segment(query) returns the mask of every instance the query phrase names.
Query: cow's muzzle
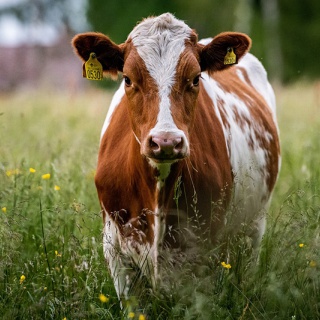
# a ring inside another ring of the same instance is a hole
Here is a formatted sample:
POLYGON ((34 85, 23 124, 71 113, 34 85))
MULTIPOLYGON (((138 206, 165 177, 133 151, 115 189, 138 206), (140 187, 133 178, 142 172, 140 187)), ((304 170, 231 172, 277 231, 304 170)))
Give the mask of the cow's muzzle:
POLYGON ((189 155, 189 151, 188 144, 184 135, 178 132, 158 132, 160 133, 150 135, 147 139, 144 152, 143 153, 149 158, 158 162, 168 162, 177 160, 182 159, 189 155))

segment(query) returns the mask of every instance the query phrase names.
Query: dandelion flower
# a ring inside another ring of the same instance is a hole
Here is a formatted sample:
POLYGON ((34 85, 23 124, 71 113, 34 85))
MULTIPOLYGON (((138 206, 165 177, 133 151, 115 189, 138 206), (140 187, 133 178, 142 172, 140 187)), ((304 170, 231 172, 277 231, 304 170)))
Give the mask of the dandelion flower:
POLYGON ((138 319, 141 320, 146 320, 146 317, 142 314, 140 314, 138 319))
POLYGON ((36 171, 34 168, 30 167, 29 170, 30 173, 35 173, 36 171))
POLYGON ((61 320, 67 320, 67 318, 65 317, 61 320))
POLYGON ((224 263, 226 262, 221 262, 221 264, 224 268, 229 269, 231 268, 231 265, 229 264, 224 263))
POLYGON ((50 179, 51 176, 50 173, 46 173, 48 174, 43 174, 42 177, 42 179, 46 180, 50 179))
POLYGON ((21 275, 20 280, 20 284, 22 284, 25 280, 26 279, 25 275, 21 275))
POLYGON ((61 188, 57 185, 55 185, 54 188, 55 191, 59 191, 60 189, 61 188))
POLYGON ((109 300, 109 298, 105 296, 105 295, 101 293, 99 296, 100 301, 103 303, 107 303, 109 300))
POLYGON ((301 242, 299 245, 300 248, 303 248, 304 246, 303 242, 302 244, 301 242))
POLYGON ((57 257, 61 257, 62 255, 56 250, 55 249, 55 254, 57 257))
POLYGON ((128 314, 128 318, 131 319, 133 319, 135 316, 134 312, 129 312, 128 314))
POLYGON ((7 212, 7 208, 6 207, 2 207, 1 209, 3 213, 6 213, 7 212))

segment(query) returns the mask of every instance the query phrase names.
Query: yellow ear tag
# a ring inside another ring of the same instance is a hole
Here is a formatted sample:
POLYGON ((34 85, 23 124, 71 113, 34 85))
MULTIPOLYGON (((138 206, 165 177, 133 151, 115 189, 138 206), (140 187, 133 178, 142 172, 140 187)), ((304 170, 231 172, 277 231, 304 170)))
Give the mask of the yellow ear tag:
POLYGON ((233 49, 234 48, 230 47, 227 49, 227 53, 224 59, 224 65, 229 65, 236 64, 236 54, 235 54, 233 49))
POLYGON ((90 80, 103 80, 103 68, 101 64, 96 57, 96 54, 92 52, 87 62, 85 62, 84 67, 83 73, 84 77, 85 77, 90 80))

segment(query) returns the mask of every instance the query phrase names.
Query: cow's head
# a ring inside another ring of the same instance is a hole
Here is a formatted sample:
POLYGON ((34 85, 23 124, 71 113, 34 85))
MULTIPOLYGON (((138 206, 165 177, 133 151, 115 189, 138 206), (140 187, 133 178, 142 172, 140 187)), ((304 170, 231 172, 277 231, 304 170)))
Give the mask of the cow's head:
POLYGON ((89 60, 90 52, 94 52, 103 67, 104 73, 111 75, 123 74, 127 103, 129 110, 133 133, 141 146, 141 153, 155 164, 166 162, 173 162, 189 155, 189 132, 192 127, 197 98, 201 87, 201 72, 206 71, 211 73, 225 69, 230 66, 224 64, 224 59, 229 48, 233 49, 238 60, 248 51, 251 43, 250 38, 244 34, 231 32, 221 33, 206 45, 197 42, 197 34, 185 24, 168 13, 157 17, 152 17, 144 20, 133 29, 125 43, 118 45, 114 43, 106 36, 100 33, 86 33, 77 35, 72 41, 78 55, 85 61, 89 60))

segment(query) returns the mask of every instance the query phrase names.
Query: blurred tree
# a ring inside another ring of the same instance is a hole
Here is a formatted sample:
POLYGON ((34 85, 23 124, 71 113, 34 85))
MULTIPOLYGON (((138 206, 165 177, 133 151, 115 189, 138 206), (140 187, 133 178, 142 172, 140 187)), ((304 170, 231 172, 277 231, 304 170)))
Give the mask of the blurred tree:
POLYGON ((95 31, 103 32, 104 33, 111 37, 114 42, 119 43, 124 42, 130 32, 136 24, 144 18, 153 15, 158 15, 167 11, 175 11, 175 6, 172 0, 137 0, 133 1, 121 0, 114 1, 90 0, 88 3, 88 9, 87 13, 88 19, 95 31))
POLYGON ((305 78, 315 79, 320 77, 320 62, 317 58, 316 54, 320 49, 320 0, 309 0, 293 2, 289 0, 253 0, 254 15, 252 31, 251 35, 255 41, 253 51, 257 56, 263 62, 273 79, 277 79, 283 82, 290 82, 298 79, 305 78))
POLYGON ((276 81, 280 81, 283 77, 283 63, 281 47, 280 43, 279 22, 279 13, 278 0, 271 0, 265 1, 265 0, 261 2, 262 22, 263 22, 264 38, 264 50, 266 59, 266 63, 268 70, 270 74, 276 81))
POLYGON ((236 18, 235 12, 238 5, 238 0, 225 0, 222 6, 220 1, 216 0, 197 0, 196 2, 180 0, 176 0, 178 8, 176 13, 177 17, 186 21, 190 27, 194 28, 199 33, 199 38, 208 37, 212 37, 221 32, 234 30, 236 18))
POLYGON ((320 60, 318 54, 320 51, 320 0, 311 0, 297 1, 293 2, 289 0, 279 0, 280 12, 280 28, 282 45, 284 74, 284 81, 290 81, 294 79, 303 77, 316 78, 320 78, 320 60))
MULTIPOLYGON (((31 25, 44 24, 52 26, 61 32, 62 31, 68 34, 78 31, 85 25, 85 20, 80 23, 76 20, 79 18, 79 12, 84 10, 84 0, 22 0, 17 3, 15 2, 4 5, 0 8, 0 17, 4 15, 13 15, 24 24, 29 26, 31 25)), ((84 14, 82 18, 86 18, 84 14)))
POLYGON ((222 3, 217 0, 199 0, 195 2, 182 0, 136 0, 132 1, 122 0, 113 1, 109 0, 21 0, 0 8, 0 15, 10 14, 15 16, 24 23, 37 25, 43 23, 51 25, 61 32, 71 34, 85 29, 86 23, 84 18, 79 18, 79 12, 85 8, 90 26, 86 28, 106 33, 117 43, 124 42, 132 29, 142 18, 152 15, 156 15, 166 12, 172 12, 179 18, 184 20, 198 32, 200 38, 213 36, 223 31, 235 30, 248 33, 253 38, 253 45, 252 52, 263 62, 272 78, 284 81, 290 81, 304 77, 315 78, 320 76, 320 63, 317 57, 320 47, 320 0, 291 1, 287 0, 226 0, 222 3))
MULTIPOLYGON (((209 37, 226 30, 233 30, 236 18, 234 11, 237 6, 238 0, 225 0, 223 7, 218 0, 198 0, 196 3, 183 0, 138 0, 130 2, 123 0, 113 1, 91 0, 88 3, 88 19, 95 31, 103 32, 109 36, 117 43, 123 42, 136 24, 144 18, 153 15, 158 15, 165 12, 171 12, 187 23, 198 32, 200 37, 209 37)), ((240 0, 246 2, 251 0, 240 0)))
POLYGON ((271 78, 283 81, 290 81, 300 78, 301 76, 314 78, 320 76, 320 62, 316 58, 320 45, 320 0, 314 0, 297 1, 283 0, 225 0, 222 5, 219 0, 198 0, 194 2, 182 0, 138 0, 129 2, 124 0, 113 1, 97 0, 89 0, 88 5, 88 19, 94 30, 108 34, 117 43, 123 42, 136 23, 144 17, 160 14, 167 11, 171 12, 197 30, 200 38, 213 36, 221 31, 234 30, 248 33, 253 38, 253 46, 252 51, 265 65, 271 78))

